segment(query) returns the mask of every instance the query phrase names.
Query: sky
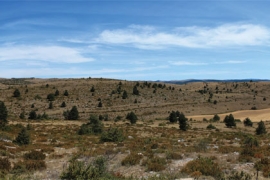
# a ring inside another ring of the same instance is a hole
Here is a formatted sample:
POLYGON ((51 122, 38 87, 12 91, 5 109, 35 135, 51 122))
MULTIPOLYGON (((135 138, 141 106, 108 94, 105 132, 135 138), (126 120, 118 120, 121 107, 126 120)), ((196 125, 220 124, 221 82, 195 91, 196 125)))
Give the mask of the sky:
POLYGON ((46 78, 100 78, 98 77, 128 80, 173 80, 196 79, 270 79, 270 15, 269 11, 270 0, 172 0, 91 0, 49 0, 45 1, 35 0, 21 1, 9 0, 0 0, 0 78, 23 78, 27 77, 46 78))

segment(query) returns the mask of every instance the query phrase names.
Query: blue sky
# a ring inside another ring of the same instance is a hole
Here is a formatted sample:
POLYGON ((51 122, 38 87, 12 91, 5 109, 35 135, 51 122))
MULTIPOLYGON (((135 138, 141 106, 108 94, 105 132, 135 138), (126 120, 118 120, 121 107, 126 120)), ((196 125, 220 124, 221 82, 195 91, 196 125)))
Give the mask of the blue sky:
POLYGON ((254 78, 269 79, 270 57, 270 15, 269 11, 270 0, 252 1, 211 0, 205 1, 193 0, 161 0, 157 1, 153 0, 144 1, 124 0, 115 1, 111 0, 103 1, 41 1, 37 0, 27 1, 16 1, 0 0, 0 77, 10 78, 15 77, 63 78, 98 77, 132 80, 170 80, 193 79, 239 79, 254 78))

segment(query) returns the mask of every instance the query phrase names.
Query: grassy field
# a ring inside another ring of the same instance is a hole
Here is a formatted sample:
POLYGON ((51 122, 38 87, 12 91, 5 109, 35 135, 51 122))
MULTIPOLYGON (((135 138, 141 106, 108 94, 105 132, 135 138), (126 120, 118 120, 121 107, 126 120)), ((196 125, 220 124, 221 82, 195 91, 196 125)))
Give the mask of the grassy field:
MULTIPOLYGON (((9 124, 0 131, 1 178, 12 179, 61 179, 68 179, 67 172, 71 166, 83 169, 87 166, 91 167, 88 173, 96 174, 86 179, 176 179, 189 177, 203 179, 256 179, 258 171, 258 179, 268 179, 270 175, 270 145, 269 134, 256 135, 257 122, 263 121, 268 132, 270 128, 270 101, 269 82, 213 83, 194 83, 179 85, 156 82, 137 82, 103 79, 36 79, 1 79, 0 88, 0 101, 4 102, 7 108, 9 124), (88 123, 91 114, 101 118, 102 132, 79 135, 79 131, 82 125, 88 123), (184 113, 188 120, 189 127, 187 131, 180 130, 178 122, 170 124, 168 117, 172 111, 179 111, 184 113), (30 138, 30 145, 19 145, 14 141, 23 128, 26 128, 30 138), (79 120, 64 120, 63 112, 70 110, 73 106, 77 107, 79 114, 79 120), (223 120, 228 114, 232 114, 236 120, 236 127, 227 128, 223 120), (27 119, 32 110, 41 115, 46 114, 46 118, 31 120, 27 119), (125 117, 132 111, 137 115, 138 119, 134 125, 125 117), (243 121, 249 116, 254 126, 244 126, 243 121), (48 101, 48 94, 55 94, 58 89, 59 95, 54 96, 54 100, 48 101), (20 97, 14 97, 14 92, 17 88, 20 93, 20 97), (215 122, 212 120, 216 113, 221 119, 215 122), (138 95, 133 94, 134 88, 139 91, 138 95), (127 97, 123 98, 123 91, 127 91, 127 97), (50 101, 54 107, 49 108, 50 101), (60 107, 64 101, 66 106, 60 107), (69 95, 63 95, 66 90, 69 95), (117 139, 111 140, 112 136, 117 139)), ((75 172, 79 174, 83 172, 75 172)))

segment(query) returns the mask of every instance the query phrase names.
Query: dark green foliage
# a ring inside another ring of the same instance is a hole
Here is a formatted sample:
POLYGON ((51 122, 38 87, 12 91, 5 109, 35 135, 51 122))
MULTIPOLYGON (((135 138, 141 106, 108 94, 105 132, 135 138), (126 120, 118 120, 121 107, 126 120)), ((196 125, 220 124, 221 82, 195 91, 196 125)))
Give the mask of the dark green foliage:
POLYGON ((169 120, 172 124, 173 123, 177 122, 178 119, 177 114, 175 111, 172 111, 169 116, 169 120))
POLYGON ((101 121, 99 120, 97 116, 91 115, 89 121, 90 119, 90 122, 86 124, 82 124, 78 132, 79 135, 88 134, 98 134, 102 133, 103 129, 103 125, 101 121))
POLYGON ((66 103, 64 102, 62 102, 61 107, 66 107, 66 103))
POLYGON ((139 95, 139 89, 138 91, 137 86, 134 86, 133 89, 133 94, 135 95, 139 95))
POLYGON ((57 96, 59 96, 60 93, 59 90, 56 90, 54 95, 57 96))
POLYGON ((251 180, 252 178, 253 177, 249 174, 242 171, 241 172, 233 171, 232 173, 228 175, 226 179, 231 180, 251 180))
POLYGON ((55 94, 51 93, 47 95, 47 99, 50 101, 54 101, 55 99, 55 94))
POLYGON ((30 136, 27 130, 25 129, 27 128, 22 128, 21 132, 20 132, 14 142, 18 144, 19 145, 26 145, 30 144, 30 136))
POLYGON ((214 125, 210 124, 205 128, 210 129, 216 129, 216 127, 214 125))
POLYGON ((217 163, 213 162, 213 160, 209 158, 204 158, 200 157, 187 163, 181 171, 188 174, 192 174, 194 172, 199 172, 203 175, 209 176, 213 176, 213 177, 217 178, 221 176, 222 172, 217 163))
POLYGON ((98 107, 102 107, 103 105, 101 101, 98 103, 98 107))
POLYGON ((64 96, 68 96, 69 94, 67 90, 64 91, 64 96))
POLYGON ((180 130, 186 131, 187 130, 189 126, 187 120, 188 122, 188 120, 183 113, 180 113, 179 116, 178 121, 179 119, 179 126, 180 130))
POLYGON ((91 87, 90 92, 93 92, 91 93, 95 92, 95 87, 93 85, 92 88, 91 87))
POLYGON ((53 109, 53 103, 51 101, 49 104, 49 109, 53 109))
POLYGON ((35 110, 32 110, 29 114, 29 115, 28 119, 32 119, 33 120, 37 119, 37 115, 35 110))
POLYGON ((34 150, 31 151, 31 152, 24 154, 24 159, 27 160, 43 160, 47 157, 46 156, 43 152, 34 150))
POLYGON ((220 118, 216 113, 213 118, 213 121, 216 122, 220 120, 220 118))
POLYGON ((265 125, 263 121, 261 121, 258 123, 258 127, 256 129, 256 133, 257 135, 266 134, 267 133, 266 130, 265 125))
POLYGON ((3 127, 7 125, 8 124, 7 115, 8 117, 8 112, 6 107, 4 103, 5 102, 0 101, 0 126, 3 127))
POLYGON ((253 122, 248 118, 246 118, 243 122, 245 126, 249 126, 252 127, 253 126, 253 122))
POLYGON ((70 110, 64 111, 63 115, 66 120, 78 120, 79 118, 79 113, 76 106, 73 106, 71 110, 69 111, 70 110))
POLYGON ((13 97, 20 97, 20 91, 18 89, 15 89, 14 93, 13 91, 13 97))
POLYGON ((20 119, 25 119, 25 112, 21 112, 19 116, 20 119))
POLYGON ((31 108, 34 108, 36 106, 33 104, 32 103, 31 108))
POLYGON ((62 179, 68 180, 75 179, 99 179, 103 178, 106 179, 107 174, 106 161, 104 157, 97 157, 93 162, 87 165, 86 166, 84 162, 72 159, 69 164, 68 168, 63 171, 60 177, 62 179))
POLYGON ((132 124, 136 124, 136 123, 138 119, 135 113, 133 112, 131 112, 127 114, 126 119, 130 120, 131 125, 132 124))
POLYGON ((128 92, 124 91, 122 97, 122 99, 127 99, 128 97, 127 93, 128 92))
POLYGON ((224 118, 224 122, 226 126, 230 128, 234 126, 235 127, 236 127, 236 123, 234 118, 232 114, 231 113, 228 117, 228 115, 224 118))
POLYGON ((103 142, 122 142, 124 139, 123 131, 122 129, 114 128, 110 128, 106 131, 105 131, 101 134, 100 141, 103 142))

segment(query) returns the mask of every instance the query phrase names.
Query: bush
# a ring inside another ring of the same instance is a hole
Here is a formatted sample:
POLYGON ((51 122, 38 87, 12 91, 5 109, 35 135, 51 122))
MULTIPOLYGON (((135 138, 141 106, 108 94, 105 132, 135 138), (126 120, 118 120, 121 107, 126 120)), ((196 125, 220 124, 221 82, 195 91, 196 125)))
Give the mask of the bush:
POLYGON ((50 101, 54 101, 55 99, 55 94, 51 93, 47 95, 47 99, 50 101))
POLYGON ((131 125, 132 124, 136 124, 136 122, 138 119, 135 113, 133 112, 131 112, 127 114, 126 119, 130 120, 131 125))
POLYGON ((109 129, 106 131, 105 131, 101 134, 100 141, 103 142, 122 142, 124 139, 123 130, 121 129, 115 128, 111 128, 109 129))
POLYGON ((0 123, 1 127, 3 127, 7 125, 8 124, 7 115, 8 117, 8 112, 6 107, 4 103, 5 102, 0 101, 0 123))
POLYGON ((29 119, 36 120, 37 119, 37 115, 35 110, 32 110, 29 114, 28 120, 29 119))
POLYGON ((23 128, 19 134, 18 135, 14 142, 20 145, 25 145, 30 144, 30 136, 26 129, 27 128, 23 128))
POLYGON ((141 159, 142 159, 143 156, 139 154, 133 153, 130 154, 124 158, 121 162, 121 163, 123 166, 132 165, 130 166, 134 165, 139 164, 141 159))
POLYGON ((64 102, 62 102, 61 107, 66 107, 66 103, 64 102))
POLYGON ((164 170, 166 167, 166 162, 165 158, 155 157, 148 159, 145 164, 147 166, 147 170, 150 171, 154 171, 156 172, 164 170))
POLYGON ((36 151, 34 150, 28 153, 24 154, 24 159, 27 160, 44 160, 46 157, 46 155, 40 151, 36 151))
POLYGON ((180 154, 175 152, 169 151, 167 152, 166 153, 166 159, 171 159, 176 160, 183 159, 183 156, 180 154))
POLYGON ((68 96, 69 94, 67 90, 64 91, 64 96, 68 96))
POLYGON ((64 115, 65 120, 78 120, 79 118, 79 113, 76 106, 73 106, 71 110, 70 111, 68 110, 63 112, 63 117, 64 115))
POLYGON ((249 126, 252 127, 253 126, 253 122, 248 118, 246 118, 243 122, 245 126, 249 126))
POLYGON ((82 124, 79 131, 78 132, 79 135, 88 134, 98 134, 102 133, 103 129, 103 125, 101 121, 99 120, 97 116, 91 115, 89 121, 90 119, 90 122, 86 124, 82 124))
POLYGON ((258 123, 258 127, 256 129, 256 133, 257 135, 266 134, 267 133, 266 130, 265 125, 263 121, 261 121, 258 123))
POLYGON ((86 166, 84 162, 72 159, 69 164, 68 168, 63 171, 60 177, 62 179, 101 179, 102 177, 106 177, 106 173, 107 171, 106 166, 106 162, 104 157, 97 157, 93 162, 87 165, 86 166))
POLYGON ((46 165, 44 161, 42 160, 27 160, 23 162, 25 164, 25 168, 29 171, 43 170, 46 169, 46 165))
POLYGON ((189 126, 187 122, 188 120, 183 113, 180 113, 179 116, 179 120, 178 118, 179 122, 179 126, 180 130, 186 131, 187 130, 189 126))
POLYGON ((14 93, 13 91, 13 96, 16 97, 20 97, 20 91, 17 89, 15 89, 14 93))
POLYGON ((236 123, 234 118, 232 114, 231 113, 228 117, 228 115, 224 118, 224 122, 226 126, 230 128, 234 126, 235 127, 236 127, 236 123))
POLYGON ((216 113, 213 118, 213 121, 216 122, 220 120, 220 118, 216 113))
POLYGON ((216 127, 214 125, 210 124, 205 128, 210 129, 216 129, 216 127))
POLYGON ((196 159, 189 162, 185 165, 181 171, 182 172, 189 174, 191 174, 194 172, 198 171, 202 173, 202 175, 211 176, 216 177, 216 178, 221 176, 222 172, 217 163, 213 162, 213 160, 209 158, 204 158, 200 157, 196 159))

